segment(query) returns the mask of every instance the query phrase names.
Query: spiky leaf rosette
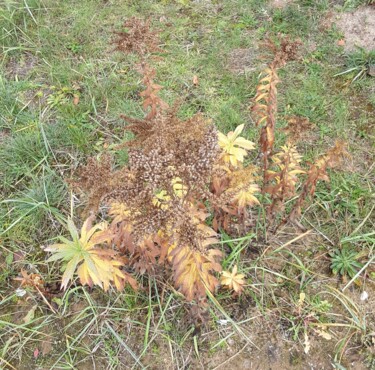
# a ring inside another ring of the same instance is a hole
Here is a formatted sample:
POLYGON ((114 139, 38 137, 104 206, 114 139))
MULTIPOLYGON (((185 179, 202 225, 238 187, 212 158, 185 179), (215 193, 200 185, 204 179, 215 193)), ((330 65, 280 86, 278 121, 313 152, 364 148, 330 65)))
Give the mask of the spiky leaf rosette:
POLYGON ((61 289, 65 289, 76 271, 82 284, 91 286, 98 285, 107 291, 111 284, 115 285, 118 290, 122 290, 127 281, 134 289, 137 285, 135 279, 120 269, 124 264, 114 251, 107 249, 101 249, 97 246, 112 241, 113 235, 111 231, 104 222, 92 226, 93 216, 85 221, 82 227, 80 235, 72 220, 68 218, 68 229, 71 235, 72 241, 60 236, 61 243, 50 245, 44 250, 54 253, 48 260, 48 262, 55 261, 60 259, 66 262, 64 273, 62 279, 61 289))
POLYGON ((241 295, 240 294, 242 293, 244 286, 245 282, 244 277, 245 279, 245 274, 240 274, 236 273, 238 272, 237 266, 236 264, 233 268, 232 272, 228 271, 223 271, 221 277, 220 281, 222 285, 230 289, 234 290, 235 294, 241 295))

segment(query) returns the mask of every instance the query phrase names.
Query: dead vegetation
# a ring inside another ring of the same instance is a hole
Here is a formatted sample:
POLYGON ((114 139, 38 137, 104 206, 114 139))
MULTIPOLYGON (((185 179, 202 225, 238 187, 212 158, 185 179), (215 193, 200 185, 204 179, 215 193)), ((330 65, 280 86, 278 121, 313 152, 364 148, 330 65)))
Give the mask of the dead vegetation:
POLYGON ((133 17, 124 22, 123 27, 127 30, 120 32, 115 32, 118 37, 114 42, 116 46, 115 50, 121 51, 126 53, 133 52, 142 55, 150 54, 156 52, 162 52, 163 50, 159 47, 160 45, 159 33, 155 30, 151 30, 151 19, 145 20, 133 17))
MULTIPOLYGON (((100 135, 106 135, 104 145, 95 143, 94 157, 88 158, 75 174, 71 189, 70 209, 64 215, 81 214, 80 208, 86 208, 82 222, 59 218, 71 234, 43 249, 51 254, 47 265, 41 250, 34 264, 26 260, 18 265, 22 275, 10 281, 20 285, 13 300, 1 302, 11 313, 1 314, 1 324, 10 335, 0 339, 9 353, 0 355, 0 364, 13 366, 22 357, 22 363, 34 362, 42 368, 44 359, 56 361, 51 367, 73 366, 83 368, 112 366, 167 367, 217 368, 226 366, 247 369, 253 366, 282 369, 299 368, 309 362, 322 369, 346 361, 357 368, 364 366, 357 351, 374 347, 369 302, 359 301, 357 287, 348 293, 352 302, 335 291, 325 291, 343 282, 343 276, 331 277, 332 254, 339 257, 345 243, 320 227, 332 222, 338 213, 328 213, 336 207, 346 207, 345 194, 339 193, 327 201, 327 193, 336 191, 335 184, 318 186, 319 182, 329 182, 333 168, 348 157, 346 144, 339 141, 322 155, 333 140, 329 139, 320 146, 315 160, 305 161, 304 151, 312 136, 317 144, 320 127, 298 113, 291 117, 285 108, 286 129, 280 127, 278 94, 285 89, 279 76, 290 76, 282 68, 290 61, 300 61, 299 42, 280 36, 266 43, 272 58, 261 76, 250 108, 260 133, 258 144, 245 139, 249 125, 235 123, 224 134, 203 114, 186 114, 184 101, 168 105, 163 99, 172 93, 164 91, 156 72, 160 66, 152 54, 161 52, 158 31, 151 28, 151 21, 132 17, 125 24, 126 31, 118 33, 116 50, 136 54, 129 58, 139 58, 135 82, 124 89, 131 97, 138 93, 143 103, 143 119, 121 115, 127 126, 115 127, 116 135, 111 136, 105 120, 101 121, 100 135), (25 354, 23 341, 25 332, 34 348, 25 354), (74 196, 76 192, 82 193, 83 204, 74 196), (12 325, 3 325, 11 315, 12 325), (119 152, 127 158, 119 160, 119 152)), ((218 86, 207 89, 209 77, 194 70, 193 90, 203 100, 211 93, 219 100, 218 86)), ((249 57, 249 48, 239 55, 235 70, 251 74, 238 78, 256 78, 252 64, 257 57, 249 57)), ((361 272, 360 268, 372 258, 366 249, 356 263, 353 274, 362 273, 365 290, 373 282, 371 265, 361 272)), ((126 61, 124 70, 120 62, 112 71, 125 76, 126 85, 131 78, 126 61)), ((360 237, 356 233, 371 217, 371 212, 354 230, 354 238, 360 237)), ((81 101, 73 103, 76 110, 84 103, 85 89, 81 89, 81 101)), ((3 262, 5 248, 0 254, 2 267, 9 268, 9 262, 3 262)), ((132 114, 142 117, 136 100, 132 114)), ((188 45, 194 52, 201 53, 195 41, 188 45)), ((190 6, 181 6, 185 15, 190 13, 190 6)), ((368 241, 354 239, 360 248, 368 241)), ((168 64, 161 63, 164 78, 168 64)), ((345 219, 348 235, 353 231, 345 219)), ((363 203, 365 198, 360 195, 357 202, 363 203)), ((71 126, 81 123, 73 119, 71 126)))
MULTIPOLYGON (((309 197, 313 197, 318 180, 328 181, 327 169, 336 165, 345 154, 344 143, 339 143, 305 170, 302 166, 302 157, 297 151, 292 140, 296 138, 296 129, 290 129, 289 143, 278 151, 274 148, 278 105, 276 84, 280 82, 276 71, 289 60, 296 58, 298 42, 292 42, 286 38, 281 38, 279 47, 268 41, 268 46, 275 56, 258 84, 253 110, 257 115, 257 125, 260 129, 259 147, 262 158, 261 168, 245 163, 245 158, 256 145, 240 136, 244 128, 242 124, 226 135, 218 132, 211 121, 198 114, 187 120, 177 119, 177 106, 171 109, 158 94, 162 87, 154 82, 156 72, 145 64, 140 69, 146 89, 140 93, 145 111, 144 120, 122 116, 129 123, 125 129, 133 134, 133 139, 122 144, 129 152, 129 165, 114 169, 109 154, 103 155, 102 160, 92 159, 80 171, 80 179, 74 184, 88 195, 88 213, 92 215, 85 221, 80 234, 70 219, 68 225, 72 240, 49 246, 46 250, 54 253, 50 260, 61 259, 67 261, 61 287, 66 289, 76 270, 82 285, 99 285, 106 291, 111 284, 122 291, 127 283, 137 290, 136 280, 124 268, 133 270, 138 273, 168 277, 171 272, 175 286, 189 302, 195 302, 191 311, 197 322, 202 321, 208 304, 207 295, 215 294, 219 286, 217 275, 221 270, 222 251, 213 247, 218 241, 218 232, 223 230, 230 235, 236 229, 243 233, 250 227, 256 227, 247 223, 251 209, 259 206, 266 209, 269 227, 290 221, 302 228, 299 222, 302 207, 309 197), (110 223, 93 224, 98 207, 109 207, 110 223), (258 172, 262 174, 262 202, 269 198, 270 204, 259 202, 258 172), (285 204, 296 198, 290 213, 286 214, 285 204), (207 220, 212 215, 212 226, 207 220)), ((243 291, 244 275, 238 274, 236 266, 232 272, 223 271, 221 283, 239 295, 243 291)), ((299 129, 306 129, 308 123, 304 120, 299 129)))

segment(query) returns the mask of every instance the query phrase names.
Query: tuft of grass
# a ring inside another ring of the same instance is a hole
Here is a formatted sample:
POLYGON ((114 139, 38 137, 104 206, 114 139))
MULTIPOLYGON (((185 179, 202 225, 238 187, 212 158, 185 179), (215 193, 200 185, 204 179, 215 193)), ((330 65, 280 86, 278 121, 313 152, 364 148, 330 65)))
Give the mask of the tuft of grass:
POLYGON ((363 48, 357 47, 357 50, 347 55, 346 56, 346 70, 335 75, 335 76, 348 75, 352 78, 351 82, 353 83, 355 81, 366 76, 370 69, 370 68, 374 68, 375 64, 375 50, 370 50, 368 51, 363 48))
POLYGON ((67 195, 66 186, 55 174, 50 171, 43 171, 42 177, 32 179, 27 188, 15 194, 13 198, 7 199, 1 202, 3 206, 5 205, 8 209, 7 214, 3 217, 1 235, 6 238, 20 242, 31 242, 37 240, 44 240, 50 235, 51 229, 59 229, 57 224, 52 220, 57 219, 61 219, 62 215, 59 209, 67 195))
POLYGON ((0 160, 2 164, 2 180, 4 188, 15 188, 15 185, 24 178, 29 179, 33 174, 40 170, 41 166, 47 163, 50 154, 48 152, 44 144, 42 136, 40 132, 34 131, 29 132, 22 132, 12 136, 0 149, 0 160))

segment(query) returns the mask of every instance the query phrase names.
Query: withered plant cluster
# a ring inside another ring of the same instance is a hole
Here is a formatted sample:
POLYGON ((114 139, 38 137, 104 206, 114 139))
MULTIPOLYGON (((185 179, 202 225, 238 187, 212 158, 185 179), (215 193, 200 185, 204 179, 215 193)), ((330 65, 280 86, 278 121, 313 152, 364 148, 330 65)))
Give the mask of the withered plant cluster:
MULTIPOLYGON (((79 180, 74 183, 87 195, 87 208, 92 212, 79 233, 70 219, 67 224, 73 240, 62 239, 61 243, 49 246, 46 250, 54 252, 50 260, 64 259, 66 263, 62 286, 66 288, 76 270, 82 284, 98 285, 106 289, 112 284, 121 290, 127 282, 135 289, 137 284, 131 273, 163 274, 168 281, 171 276, 174 285, 186 298, 204 308, 207 302, 207 292, 214 293, 219 284, 220 262, 222 251, 215 247, 220 229, 233 234, 233 225, 242 225, 242 231, 248 227, 252 207, 267 207, 270 223, 280 211, 284 219, 297 220, 306 199, 314 194, 317 182, 328 179, 326 170, 335 165, 345 151, 342 144, 338 144, 307 169, 302 168, 302 158, 293 142, 289 141, 278 151, 274 150, 277 107, 277 69, 287 61, 289 52, 294 55, 295 47, 282 40, 280 48, 273 46, 274 59, 265 71, 257 89, 253 110, 257 115, 257 125, 260 129, 261 166, 243 163, 250 150, 256 149, 256 145, 240 136, 244 128, 243 124, 226 135, 219 132, 211 121, 198 114, 184 121, 177 117, 178 105, 171 108, 158 95, 162 87, 154 82, 156 72, 144 63, 141 68, 145 90, 141 94, 145 115, 144 120, 123 116, 127 123, 126 130, 133 134, 133 139, 120 145, 127 148, 129 156, 128 166, 114 167, 110 156, 104 153, 100 160, 91 158, 80 171, 79 180), (109 222, 93 223, 97 209, 106 209, 109 222), (294 205, 288 217, 284 215, 285 202, 295 197, 294 205), (268 204, 261 205, 259 199, 268 199, 268 204)), ((245 283, 243 274, 237 274, 236 266, 232 272, 222 272, 221 284, 240 294, 245 283)), ((126 25, 131 28, 123 40, 130 40, 140 29, 145 35, 150 34, 139 20, 132 19, 126 25)), ((138 44, 140 53, 146 47, 138 44)))
MULTIPOLYGON (((228 227, 229 216, 245 217, 247 207, 259 203, 254 195, 259 189, 255 182, 252 166, 244 167, 242 163, 249 150, 254 148, 254 144, 239 136, 243 125, 226 136, 218 132, 211 121, 198 114, 187 120, 180 120, 176 114, 176 108, 170 109, 160 101, 156 114, 150 114, 153 110, 152 103, 144 120, 122 117, 130 124, 125 128, 134 135, 134 139, 125 143, 129 154, 129 165, 113 170, 110 157, 106 155, 99 161, 91 158, 81 172, 78 184, 88 195, 88 205, 93 212, 101 205, 108 205, 108 214, 111 218, 111 223, 99 233, 98 239, 106 242, 108 248, 116 251, 116 262, 120 259, 137 272, 155 274, 161 264, 171 269, 175 286, 187 299, 205 305, 207 291, 214 292, 218 284, 216 273, 221 271, 220 259, 221 251, 211 247, 218 241, 216 232, 206 220, 212 213, 214 217, 213 227, 217 230, 221 227, 228 227)), ((123 275, 123 282, 129 281, 128 275, 123 275)), ((88 275, 95 274, 88 265, 88 275)))
POLYGON ((127 30, 120 32, 115 32, 118 37, 115 41, 116 46, 115 50, 121 51, 126 53, 131 52, 137 53, 143 55, 155 52, 159 52, 164 51, 159 48, 160 40, 158 32, 151 30, 150 23, 151 25, 151 19, 145 20, 147 21, 134 17, 132 17, 125 22, 123 26, 127 30))
POLYGON ((307 168, 302 168, 302 157, 297 150, 298 141, 304 137, 304 133, 313 128, 313 124, 306 118, 295 116, 289 118, 288 127, 283 130, 288 136, 287 143, 278 150, 274 150, 277 109, 277 85, 280 81, 276 71, 290 60, 297 60, 300 41, 291 42, 287 37, 279 37, 279 45, 268 40, 266 45, 273 54, 273 59, 262 73, 256 92, 251 109, 256 118, 256 126, 260 128, 260 136, 259 143, 262 160, 262 169, 263 175, 262 194, 269 194, 270 204, 266 206, 269 224, 273 223, 277 215, 281 215, 281 224, 289 220, 299 227, 303 229, 298 219, 301 214, 301 208, 308 197, 312 197, 315 193, 316 185, 319 180, 329 181, 327 169, 337 166, 343 157, 348 155, 343 142, 337 141, 334 147, 307 168), (285 215, 285 204, 293 199, 296 199, 289 214, 285 215))

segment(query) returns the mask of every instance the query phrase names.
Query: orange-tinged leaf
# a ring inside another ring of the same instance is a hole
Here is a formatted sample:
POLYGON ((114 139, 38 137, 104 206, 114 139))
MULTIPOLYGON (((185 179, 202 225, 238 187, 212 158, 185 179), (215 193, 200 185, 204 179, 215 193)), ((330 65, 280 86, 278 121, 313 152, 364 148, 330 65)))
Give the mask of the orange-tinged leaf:
POLYGON ((213 259, 220 256, 220 252, 218 253, 213 252, 207 256, 202 255, 199 251, 192 250, 187 246, 183 247, 179 246, 173 249, 171 253, 175 279, 175 284, 189 301, 198 300, 198 301, 206 296, 206 288, 211 292, 213 292, 218 284, 216 277, 211 273, 215 271, 219 272, 222 266, 213 259))
POLYGON ((80 99, 79 95, 74 95, 73 99, 73 103, 74 105, 78 105, 80 100, 80 99))
POLYGON ((268 93, 266 92, 267 93, 262 93, 256 96, 258 97, 255 98, 255 102, 257 102, 263 99, 267 100, 266 98, 268 97, 268 93))
POLYGON ((135 281, 121 270, 123 263, 116 256, 116 252, 110 249, 100 249, 98 246, 112 241, 114 237, 112 230, 107 228, 107 224, 103 223, 92 225, 93 217, 89 217, 83 224, 80 238, 75 226, 71 220, 68 221, 68 227, 74 240, 70 241, 62 237, 60 238, 63 243, 55 244, 45 249, 54 253, 50 260, 56 260, 61 259, 67 262, 62 279, 61 289, 66 289, 68 284, 73 278, 76 271, 82 284, 91 286, 95 284, 107 290, 112 283, 118 288, 123 289, 125 282, 129 282, 132 286, 136 286, 135 281))

